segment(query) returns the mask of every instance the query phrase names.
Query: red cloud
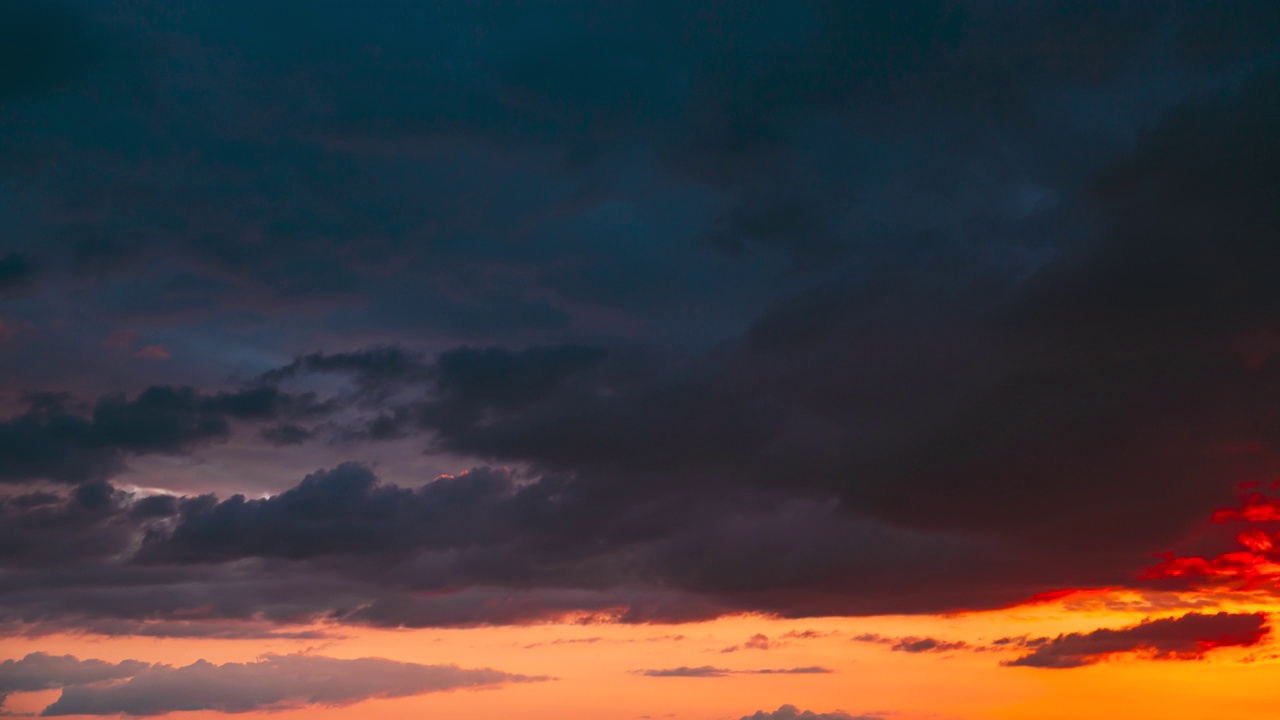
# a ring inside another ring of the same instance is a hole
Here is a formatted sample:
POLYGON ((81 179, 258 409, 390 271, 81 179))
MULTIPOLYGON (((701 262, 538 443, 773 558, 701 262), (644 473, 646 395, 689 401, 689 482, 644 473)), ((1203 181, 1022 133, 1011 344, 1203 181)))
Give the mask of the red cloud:
MULTIPOLYGON (((1260 527, 1252 527, 1240 531, 1234 538, 1240 549, 1225 552, 1211 558, 1165 554, 1162 562, 1146 570, 1140 577, 1145 580, 1184 578, 1196 584, 1241 589, 1256 589, 1263 586, 1274 586, 1280 579, 1280 531, 1268 531, 1260 527)), ((1269 497, 1257 491, 1244 497, 1240 507, 1219 510, 1212 514, 1213 523, 1245 522, 1262 524, 1280 522, 1280 498, 1269 497)))

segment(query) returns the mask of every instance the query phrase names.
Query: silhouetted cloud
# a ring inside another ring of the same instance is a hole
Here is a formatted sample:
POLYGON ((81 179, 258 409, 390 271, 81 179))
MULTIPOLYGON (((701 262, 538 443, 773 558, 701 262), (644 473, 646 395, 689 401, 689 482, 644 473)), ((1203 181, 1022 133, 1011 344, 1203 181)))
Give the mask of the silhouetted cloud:
POLYGON ((971 648, 969 644, 963 641, 945 641, 930 637, 907 636, 903 637, 887 637, 872 633, 858 635, 854 637, 855 641, 888 645, 892 651, 911 653, 940 653, 971 648))
POLYGON ((739 720, 883 720, 884 716, 879 714, 855 716, 841 711, 836 711, 828 713, 816 713, 810 710, 800 711, 795 705, 783 705, 777 710, 772 712, 764 711, 759 711, 752 715, 744 716, 739 720))
POLYGON ((1100 662, 1111 656, 1124 653, 1137 653, 1144 657, 1161 660, 1197 660, 1213 649, 1221 647, 1247 647, 1257 645, 1268 635, 1267 617, 1264 613, 1236 614, 1221 612, 1214 615, 1191 613, 1178 617, 1146 620, 1137 625, 1116 629, 1100 629, 1085 633, 1070 633, 1051 638, 1042 638, 1026 643, 1036 649, 1002 665, 1056 669, 1075 668, 1100 662))

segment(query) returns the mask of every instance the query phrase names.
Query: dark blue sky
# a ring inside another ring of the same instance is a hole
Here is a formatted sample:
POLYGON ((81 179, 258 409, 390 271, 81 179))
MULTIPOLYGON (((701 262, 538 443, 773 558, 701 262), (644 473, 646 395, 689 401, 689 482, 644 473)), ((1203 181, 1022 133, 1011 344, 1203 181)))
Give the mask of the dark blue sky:
POLYGON ((1272 2, 663 2, 615 3, 237 2, 0 2, 0 311, 0 545, 23 578, 0 590, 0 620, 73 624, 182 613, 190 598, 153 592, 132 611, 104 607, 92 581, 52 603, 42 589, 73 570, 123 585, 203 582, 240 589, 216 611, 415 625, 524 617, 473 618, 468 593, 528 593, 527 614, 624 601, 637 619, 701 617, 742 609, 796 614, 942 610, 997 604, 1053 587, 1114 583, 1175 542, 1243 482, 1276 472, 1280 378, 1280 13, 1272 2), (442 587, 462 594, 435 607, 410 592, 442 587))

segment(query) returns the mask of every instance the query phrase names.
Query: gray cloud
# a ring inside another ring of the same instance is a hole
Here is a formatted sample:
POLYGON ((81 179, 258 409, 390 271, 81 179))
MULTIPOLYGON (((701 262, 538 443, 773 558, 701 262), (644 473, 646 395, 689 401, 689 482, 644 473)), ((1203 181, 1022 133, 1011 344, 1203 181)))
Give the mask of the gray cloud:
POLYGON ((87 415, 78 410, 67 395, 40 393, 27 395, 27 410, 0 423, 0 482, 27 482, 46 480, 67 483, 101 481, 121 471, 128 456, 160 453, 181 454, 202 445, 227 439, 231 433, 231 420, 263 420, 326 412, 312 394, 290 395, 271 387, 203 394, 190 387, 149 386, 132 400, 119 393, 98 398, 87 415))
POLYGON ((453 665, 426 665, 376 658, 340 659, 306 655, 266 655, 254 662, 215 664, 202 660, 183 667, 160 665, 137 667, 127 681, 107 686, 64 683, 61 697, 43 710, 41 716, 80 715, 118 715, 152 716, 181 711, 211 710, 228 713, 294 708, 309 705, 341 706, 376 697, 398 697, 466 688, 493 686, 507 683, 542 681, 548 678, 511 674, 489 669, 463 669, 453 665))
POLYGON ((125 660, 118 663, 111 663, 96 659, 80 660, 70 655, 56 656, 41 652, 34 652, 18 660, 10 659, 0 662, 0 703, 9 694, 16 692, 30 692, 132 677, 149 669, 151 664, 132 660, 125 660))

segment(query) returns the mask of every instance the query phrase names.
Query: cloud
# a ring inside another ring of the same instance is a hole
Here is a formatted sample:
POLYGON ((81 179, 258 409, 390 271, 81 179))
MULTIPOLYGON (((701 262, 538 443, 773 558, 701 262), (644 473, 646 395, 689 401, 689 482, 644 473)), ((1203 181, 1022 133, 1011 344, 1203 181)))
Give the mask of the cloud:
POLYGON ((1213 615, 1193 613, 1174 618, 1148 619, 1137 625, 1118 629, 1101 629, 1086 633, 1074 633, 1026 641, 1034 650, 1013 660, 1005 661, 1002 665, 1055 669, 1073 668, 1099 663, 1116 654, 1136 653, 1143 657, 1161 660, 1197 660, 1213 649, 1221 647, 1249 647, 1259 644, 1270 632, 1265 613, 1235 614, 1221 612, 1213 615))
POLYGON ((381 484, 367 466, 350 463, 306 476, 295 488, 266 499, 248 500, 238 495, 218 502, 212 495, 184 499, 178 506, 178 518, 169 534, 153 533, 141 548, 140 557, 154 561, 216 562, 248 557, 277 557, 297 559, 335 554, 393 553, 423 548, 443 550, 515 537, 519 527, 502 527, 502 515, 516 500, 518 490, 509 470, 478 468, 457 477, 445 477, 414 490, 381 484))
POLYGON ((677 668, 638 670, 636 674, 652 677, 685 677, 696 678, 719 677, 736 674, 757 674, 761 675, 784 674, 827 674, 835 671, 818 666, 809 666, 788 668, 766 669, 729 669, 710 666, 689 667, 682 666, 677 668))
POLYGON ((635 671, 639 674, 651 677, 721 677, 734 672, 727 669, 710 666, 689 667, 684 666, 674 668, 662 669, 652 669, 635 671))
POLYGON ((293 623, 320 621, 408 627, 525 622, 588 615, 627 622, 686 621, 758 609, 792 616, 903 611, 902 593, 921 598, 920 610, 977 602, 960 593, 974 592, 970 565, 921 561, 934 556, 999 559, 999 550, 944 535, 915 534, 859 521, 840 512, 835 502, 795 501, 784 496, 742 504, 695 492, 637 508, 630 497, 601 496, 597 485, 555 475, 524 477, 508 469, 478 468, 412 488, 381 482, 367 466, 348 464, 311 474, 293 488, 267 498, 153 495, 142 498, 101 484, 85 484, 68 493, 27 493, 0 503, 0 560, 11 572, 0 586, 0 622, 99 627, 102 621, 251 620, 274 618, 293 623), (868 543, 885 549, 876 555, 856 552, 868 543), (919 572, 903 573, 904 564, 918 563, 919 572), (797 563, 795 547, 809 547, 797 563))
POLYGON ((638 621, 757 611, 790 617, 995 608, 1052 588, 1121 585, 1230 495, 1232 483, 1280 468, 1274 417, 1277 357, 1266 340, 1280 314, 1276 282, 1277 89, 1274 2, 1140 4, 1041 2, 1017 6, 913 0, 889 4, 770 2, 710 9, 671 1, 621 4, 607 12, 462 4, 373 7, 240 4, 215 13, 182 1, 115 6, 74 1, 0 6, 0 128, 13 151, 0 154, 0 288, 6 325, 25 329, 0 355, 3 398, 42 388, 0 420, 0 482, 83 486, 44 503, 37 492, 3 503, 0 615, 16 622, 70 623, 207 613, 209 619, 327 617, 383 625, 519 622, 579 612, 638 621), (135 456, 199 451, 273 498, 201 495, 207 487, 156 500, 128 499, 106 486, 135 456), (336 465, 353 457, 376 462, 415 443, 433 466, 491 468, 439 481, 336 465), (111 336, 121 345, 166 347, 169 362, 142 362, 101 346, 111 336), (220 444, 246 424, 252 453, 220 444), (320 471, 271 472, 247 459, 320 471))
POLYGON ((892 651, 916 654, 921 653, 942 653, 971 648, 969 644, 963 641, 947 641, 929 637, 908 636, 904 637, 886 637, 872 633, 858 635, 854 637, 855 641, 889 645, 892 651))
POLYGON ((303 707, 307 705, 342 706, 373 698, 406 696, 466 688, 494 686, 507 683, 543 681, 549 678, 511 674, 489 669, 463 669, 453 665, 426 665, 376 658, 340 659, 306 655, 268 655, 252 662, 216 664, 203 660, 181 667, 162 665, 132 667, 126 681, 104 686, 58 681, 63 688, 60 698, 42 710, 41 716, 82 715, 116 715, 153 716, 171 712, 206 710, 231 713, 303 707))
POLYGON ((95 619, 80 618, 70 624, 65 622, 15 623, 0 627, 1 632, 32 637, 66 632, 70 630, 94 635, 169 638, 192 638, 217 640, 270 639, 305 640, 330 639, 343 636, 332 628, 310 629, 298 629, 268 621, 250 619, 222 621, 216 620, 145 620, 105 618, 95 619))
POLYGON ((776 640, 772 641, 764 634, 757 633, 747 639, 744 643, 724 648, 721 652, 725 653, 738 651, 740 649, 768 650, 783 644, 776 640))
POLYGON ((829 713, 816 713, 810 710, 800 711, 796 706, 787 704, 780 707, 775 712, 760 711, 748 716, 744 716, 739 720, 883 720, 883 715, 862 715, 856 716, 840 711, 836 711, 829 713))
POLYGON ((311 394, 290 395, 269 387, 202 395, 190 387, 156 386, 147 388, 130 401, 123 393, 100 397, 87 416, 77 411, 66 395, 46 393, 28 394, 26 411, 0 422, 0 482, 29 482, 40 480, 73 483, 104 480, 122 470, 127 456, 158 453, 179 454, 201 445, 227 439, 231 432, 230 420, 263 420, 324 411, 311 394))
POLYGON ((355 352, 330 354, 314 353, 297 358, 288 364, 262 374, 258 380, 268 383, 275 383, 310 374, 341 374, 349 376, 367 393, 386 392, 394 388, 397 384, 428 381, 434 374, 432 367, 419 355, 396 346, 382 346, 355 352))
POLYGON ((41 652, 34 652, 18 660, 8 659, 0 663, 0 703, 9 694, 16 692, 30 692, 53 689, 132 677, 149 669, 151 664, 132 660, 125 660, 118 663, 111 663, 95 659, 82 661, 70 655, 56 656, 41 652))

